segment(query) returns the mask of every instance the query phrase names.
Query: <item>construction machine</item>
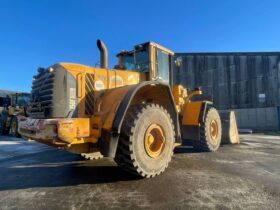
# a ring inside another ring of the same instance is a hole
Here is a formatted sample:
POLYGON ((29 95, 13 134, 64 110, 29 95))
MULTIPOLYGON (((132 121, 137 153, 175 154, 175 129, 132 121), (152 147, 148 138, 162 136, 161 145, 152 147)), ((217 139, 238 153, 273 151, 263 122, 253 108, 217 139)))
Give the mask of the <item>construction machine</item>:
POLYGON ((28 105, 30 101, 31 94, 29 93, 17 92, 19 93, 16 93, 10 94, 5 97, 2 97, 2 105, 0 108, 0 135, 10 134, 15 137, 21 137, 18 131, 18 127, 20 119, 27 117, 26 112, 26 108, 28 105))
POLYGON ((193 143, 195 149, 202 151, 215 151, 219 148, 222 132, 220 116, 210 100, 191 101, 193 96, 203 94, 199 87, 190 92, 180 84, 174 84, 173 80, 174 68, 180 64, 180 60, 175 58, 173 51, 153 42, 148 42, 137 45, 130 51, 122 51, 117 54, 118 62, 114 69, 108 69, 108 52, 104 43, 98 39, 97 46, 100 51, 100 68, 70 63, 59 63, 46 68, 39 68, 33 79, 32 92, 32 102, 28 110, 29 117, 20 121, 20 134, 27 137, 52 146, 80 154, 88 159, 97 159, 101 157, 109 157, 114 159, 118 166, 127 171, 147 178, 157 176, 166 169, 172 157, 174 148, 182 144, 182 139, 186 139, 193 143))

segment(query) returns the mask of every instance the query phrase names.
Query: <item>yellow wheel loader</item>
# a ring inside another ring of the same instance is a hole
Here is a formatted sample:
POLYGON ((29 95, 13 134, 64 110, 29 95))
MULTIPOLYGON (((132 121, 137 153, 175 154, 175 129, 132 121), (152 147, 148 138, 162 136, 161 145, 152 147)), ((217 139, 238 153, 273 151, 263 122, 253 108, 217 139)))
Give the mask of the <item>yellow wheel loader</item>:
POLYGON ((108 54, 106 46, 102 41, 98 40, 97 45, 100 51, 100 69, 78 64, 66 63, 59 63, 46 68, 39 68, 33 79, 32 92, 32 102, 28 110, 28 118, 20 121, 20 134, 24 136, 55 147, 64 149, 74 153, 78 153, 88 159, 97 159, 103 157, 112 157, 122 169, 146 178, 153 177, 163 172, 167 167, 172 158, 174 147, 182 145, 182 139, 186 139, 193 143, 195 149, 203 151, 215 151, 219 148, 222 133, 220 116, 211 101, 197 100, 192 100, 193 96, 203 94, 199 88, 189 92, 183 86, 173 84, 173 63, 180 64, 180 60, 174 58, 174 52, 153 42, 148 42, 137 45, 130 51, 122 51, 117 55, 118 63, 114 69, 108 69, 108 54))
POLYGON ((25 117, 26 117, 26 112, 25 110, 29 103, 31 94, 29 93, 16 93, 8 95, 7 96, 4 100, 5 101, 2 107, 0 107, 0 135, 5 135, 10 133, 13 136, 19 138, 21 137, 18 131, 19 120, 25 117))

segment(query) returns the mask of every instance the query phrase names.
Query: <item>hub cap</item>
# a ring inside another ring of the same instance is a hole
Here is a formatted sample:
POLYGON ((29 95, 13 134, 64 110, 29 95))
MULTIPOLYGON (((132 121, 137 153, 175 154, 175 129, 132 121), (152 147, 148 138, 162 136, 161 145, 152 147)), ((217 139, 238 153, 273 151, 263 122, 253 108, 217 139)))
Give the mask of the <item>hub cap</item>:
POLYGON ((15 133, 16 133, 17 129, 17 124, 16 123, 12 123, 12 127, 11 125, 12 129, 12 132, 15 133))
POLYGON ((164 133, 162 129, 159 125, 155 124, 151 124, 148 128, 145 134, 144 145, 147 153, 151 158, 155 158, 159 156, 163 150, 163 149, 165 145, 165 138, 164 133))
POLYGON ((13 123, 12 128, 13 133, 15 133, 17 129, 17 124, 15 123, 13 123))
POLYGON ((212 120, 210 123, 210 133, 211 139, 213 143, 217 143, 218 131, 219 127, 218 129, 218 124, 216 120, 212 120))

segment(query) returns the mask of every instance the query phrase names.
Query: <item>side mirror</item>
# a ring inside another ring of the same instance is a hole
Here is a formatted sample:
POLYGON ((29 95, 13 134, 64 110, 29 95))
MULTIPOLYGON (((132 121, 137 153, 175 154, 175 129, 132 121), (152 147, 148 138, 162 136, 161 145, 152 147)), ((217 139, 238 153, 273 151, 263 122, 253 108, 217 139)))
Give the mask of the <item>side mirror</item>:
POLYGON ((180 68, 182 64, 182 57, 180 56, 181 57, 177 57, 175 61, 174 61, 177 68, 180 68))

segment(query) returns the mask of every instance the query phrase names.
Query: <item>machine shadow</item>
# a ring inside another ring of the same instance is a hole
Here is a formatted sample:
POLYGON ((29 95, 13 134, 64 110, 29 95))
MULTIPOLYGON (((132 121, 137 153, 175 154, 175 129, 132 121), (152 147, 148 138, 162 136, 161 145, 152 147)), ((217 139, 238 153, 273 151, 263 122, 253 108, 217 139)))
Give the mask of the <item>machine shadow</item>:
MULTIPOLYGON (((115 165, 113 161, 107 159, 95 160, 93 161, 85 160, 80 156, 61 150, 51 149, 46 151, 35 154, 31 154, 23 157, 15 157, 9 160, 9 162, 0 161, 0 191, 9 190, 23 189, 45 187, 60 187, 75 186, 83 184, 103 184, 124 181, 135 181, 143 179, 138 176, 127 173, 115 165)), ((183 145, 175 149, 174 153, 198 153, 187 141, 183 141, 183 145)))
POLYGON ((199 151, 195 150, 192 144, 189 140, 183 140, 182 143, 182 145, 178 147, 175 148, 174 151, 175 154, 184 153, 202 153, 199 151))
POLYGON ((64 154, 64 156, 58 161, 52 158, 48 155, 42 158, 40 156, 40 162, 36 163, 30 163, 27 159, 11 166, 7 164, 3 167, 0 164, 0 191, 9 190, 43 187, 57 187, 74 186, 84 184, 93 184, 112 183, 122 181, 142 180, 139 176, 129 174, 124 171, 115 165, 111 161, 105 160, 90 161, 81 159, 79 156, 71 154, 64 154))

